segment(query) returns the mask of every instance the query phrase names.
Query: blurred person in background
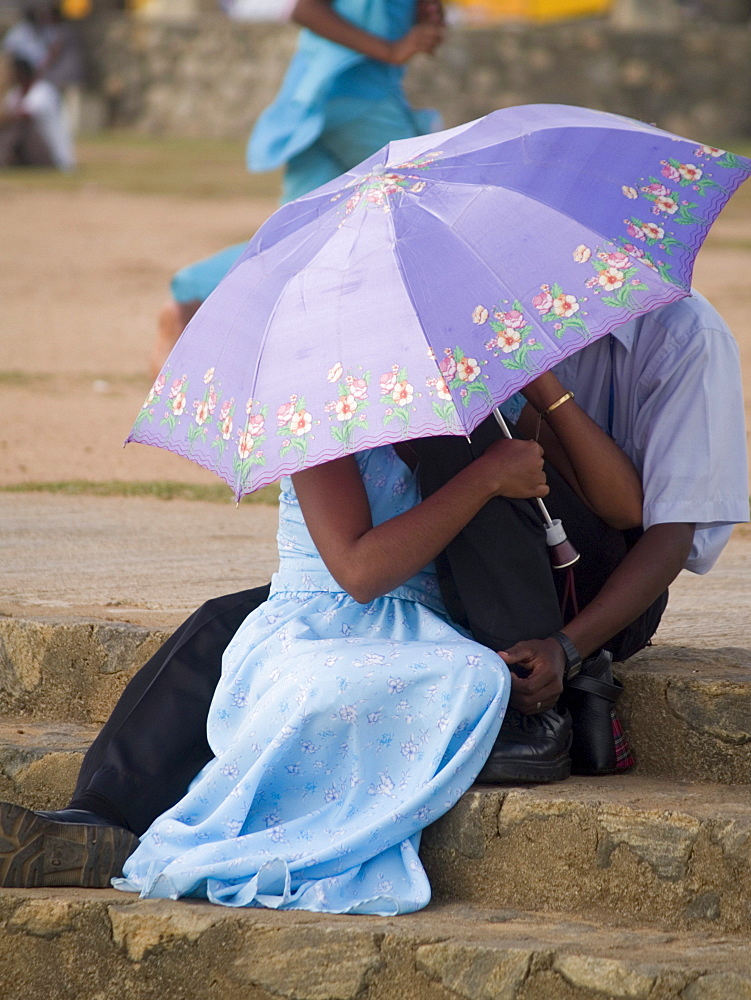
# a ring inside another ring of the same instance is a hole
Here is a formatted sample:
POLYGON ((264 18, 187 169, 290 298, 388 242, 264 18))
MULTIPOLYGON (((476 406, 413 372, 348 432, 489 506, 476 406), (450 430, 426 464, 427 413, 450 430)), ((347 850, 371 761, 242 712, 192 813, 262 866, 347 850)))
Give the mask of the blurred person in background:
POLYGON ((75 157, 72 139, 63 112, 59 91, 48 81, 41 78, 38 71, 31 62, 16 56, 12 64, 12 85, 5 98, 0 120, 0 167, 51 167, 66 171, 75 168, 75 157))
POLYGON ((85 74, 84 52, 78 22, 65 19, 61 3, 55 2, 50 9, 50 14, 42 26, 42 35, 47 47, 47 52, 42 75, 59 90, 62 97, 64 112, 72 135, 79 133, 81 120, 82 86, 85 74))
POLYGON ((8 30, 2 40, 2 50, 11 60, 18 58, 26 61, 39 71, 44 66, 48 53, 48 47, 43 31, 49 8, 43 3, 37 2, 24 5, 21 19, 8 30))
MULTIPOLYGON (((364 160, 391 140, 414 137, 440 128, 438 112, 412 109, 402 89, 406 62, 419 53, 432 54, 444 38, 444 13, 439 0, 296 0, 290 18, 304 29, 276 99, 261 115, 248 143, 248 169, 261 172, 284 166, 282 205, 329 181, 364 160)), ((178 271, 171 282, 172 299, 161 309, 150 364, 151 375, 155 377, 190 319, 247 246, 242 242, 178 271)))

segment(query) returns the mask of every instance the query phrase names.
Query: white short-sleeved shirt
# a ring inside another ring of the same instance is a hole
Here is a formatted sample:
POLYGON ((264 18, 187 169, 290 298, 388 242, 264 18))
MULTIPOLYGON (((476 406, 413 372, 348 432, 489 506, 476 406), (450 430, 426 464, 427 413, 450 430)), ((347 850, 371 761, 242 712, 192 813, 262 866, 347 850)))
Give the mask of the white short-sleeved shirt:
POLYGON ((5 108, 12 113, 22 112, 32 118, 42 138, 48 147, 53 162, 60 170, 69 170, 75 167, 75 154, 72 138, 62 110, 60 95, 57 89, 46 80, 37 79, 25 94, 17 85, 9 91, 5 99, 5 108))
POLYGON ((608 431, 611 372, 613 377, 612 436, 641 474, 644 492, 644 528, 661 523, 696 523, 694 542, 685 568, 700 574, 711 569, 731 535, 732 525, 749 520, 748 474, 743 400, 738 345, 717 311, 696 291, 692 295, 633 320, 562 362, 555 371, 564 386, 573 390, 578 404, 604 429, 608 431))

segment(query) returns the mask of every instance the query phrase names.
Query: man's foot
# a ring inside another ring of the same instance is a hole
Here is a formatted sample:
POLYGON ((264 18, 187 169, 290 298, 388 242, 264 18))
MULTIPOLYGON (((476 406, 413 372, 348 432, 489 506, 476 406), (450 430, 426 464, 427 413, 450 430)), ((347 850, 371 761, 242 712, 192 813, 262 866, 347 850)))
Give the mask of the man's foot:
POLYGON ((534 715, 525 715, 509 707, 506 714, 497 739, 486 763, 478 776, 477 781, 483 783, 548 783, 563 780, 570 776, 572 763, 569 751, 572 740, 572 721, 569 712, 553 709, 534 715))
POLYGON ((14 804, 0 802, 0 886, 25 888, 63 886, 102 888, 109 886, 111 878, 120 875, 125 861, 138 845, 138 838, 130 831, 88 811, 71 809, 46 812, 34 812, 14 804))

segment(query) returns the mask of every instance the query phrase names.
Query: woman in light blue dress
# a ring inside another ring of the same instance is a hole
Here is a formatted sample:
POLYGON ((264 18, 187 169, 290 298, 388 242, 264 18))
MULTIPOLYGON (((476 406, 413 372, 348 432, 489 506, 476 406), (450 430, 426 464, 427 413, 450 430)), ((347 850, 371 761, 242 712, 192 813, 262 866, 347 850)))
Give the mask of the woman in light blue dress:
POLYGON ((451 808, 476 778, 498 733, 509 694, 509 673, 501 657, 462 634, 446 617, 431 561, 492 495, 541 496, 547 494, 539 446, 535 442, 499 441, 425 502, 420 502, 416 475, 392 446, 384 446, 298 473, 282 482, 278 539, 280 562, 268 601, 248 616, 223 656, 223 674, 208 717, 208 739, 216 756, 195 779, 184 798, 150 825, 115 887, 150 897, 199 896, 224 905, 381 914, 409 912, 428 904, 431 890, 417 854, 421 830, 451 808))

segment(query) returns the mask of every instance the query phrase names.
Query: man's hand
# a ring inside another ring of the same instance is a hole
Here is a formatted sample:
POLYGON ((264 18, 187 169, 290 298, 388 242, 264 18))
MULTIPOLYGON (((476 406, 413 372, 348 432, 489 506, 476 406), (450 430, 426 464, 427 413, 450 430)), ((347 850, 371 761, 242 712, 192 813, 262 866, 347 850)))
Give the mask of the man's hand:
POLYGON ((563 675, 566 661, 564 652, 560 644, 554 639, 549 638, 541 640, 527 640, 516 644, 508 651, 498 651, 511 670, 511 690, 510 706, 525 714, 534 714, 554 708, 563 689, 563 675), (518 673, 514 670, 517 665, 520 669, 518 673))

